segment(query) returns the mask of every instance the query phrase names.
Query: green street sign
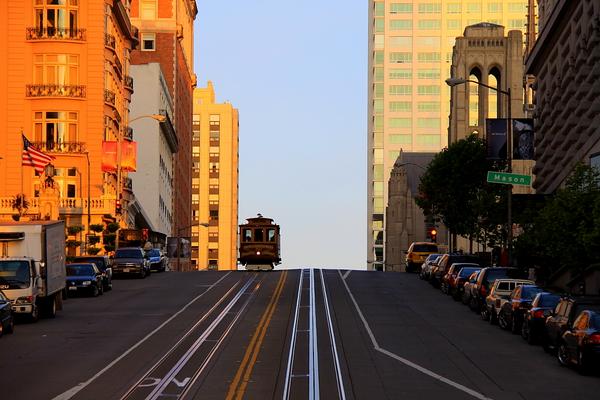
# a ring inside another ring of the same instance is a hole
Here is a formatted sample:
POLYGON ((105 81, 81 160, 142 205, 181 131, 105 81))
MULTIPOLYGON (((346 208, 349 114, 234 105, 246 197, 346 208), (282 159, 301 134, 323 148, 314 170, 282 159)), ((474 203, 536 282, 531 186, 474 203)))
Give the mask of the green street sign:
POLYGON ((492 171, 488 171, 487 176, 487 182, 490 183, 509 184, 530 186, 532 177, 528 175, 524 175, 492 171))

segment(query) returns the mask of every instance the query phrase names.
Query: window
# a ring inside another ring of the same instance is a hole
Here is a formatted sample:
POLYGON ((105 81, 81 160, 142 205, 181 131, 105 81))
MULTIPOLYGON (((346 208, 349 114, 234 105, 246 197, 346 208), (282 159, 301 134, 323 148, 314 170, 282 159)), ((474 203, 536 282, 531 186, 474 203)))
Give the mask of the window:
POLYGON ((77 142, 77 113, 73 112, 35 112, 34 117, 34 141, 41 144, 43 149, 48 150, 61 150, 70 143, 77 142))
POLYGON ((417 144, 420 145, 430 147, 438 147, 440 144, 440 136, 438 135, 418 135, 417 138, 417 144))
POLYGON ((79 59, 77 55, 57 54, 36 54, 34 57, 34 84, 78 85, 79 59))
POLYGON ((383 183, 384 182, 379 182, 375 181, 374 183, 373 181, 373 193, 376 195, 383 195, 384 190, 383 183))
POLYGON ((384 47, 385 42, 385 38, 383 34, 376 34, 374 38, 374 43, 375 49, 383 49, 384 47))
POLYGON ((155 43, 156 39, 156 37, 155 33, 142 33, 141 35, 142 47, 141 51, 155 51, 156 49, 155 43))
POLYGON ((440 110, 440 102, 418 102, 417 105, 417 110, 420 112, 439 112, 440 110))
POLYGON ((421 62, 438 62, 442 59, 439 57, 441 57, 439 52, 424 52, 422 53, 418 53, 418 61, 421 62))
POLYGON ((378 67, 374 68, 374 81, 376 82, 380 82, 384 80, 384 68, 382 67, 378 67))
POLYGON ((412 37, 404 36, 393 36, 389 38, 389 43, 391 47, 403 47, 409 49, 413 48, 412 47, 412 37))
POLYGON ((461 28, 461 20, 459 19, 448 19, 447 22, 447 29, 451 29, 460 30, 461 28))
POLYGON ((441 119, 429 118, 418 118, 417 121, 417 127, 419 128, 423 128, 427 129, 428 128, 439 129, 441 125, 440 120, 441 119))
POLYGON ((390 85, 389 88, 389 94, 392 95, 411 95, 412 93, 412 86, 410 85, 390 85))
POLYGON ((75 36, 73 30, 78 30, 78 0, 71 0, 67 2, 66 0, 50 0, 46 1, 36 0, 34 5, 35 21, 35 27, 41 31, 46 30, 48 36, 64 36, 71 37, 75 36))
POLYGON ((416 42, 419 47, 432 47, 439 48, 441 44, 441 42, 440 37, 434 36, 425 36, 423 37, 418 37, 416 38, 416 42))
POLYGON ((423 4, 419 4, 419 13, 426 14, 437 13, 441 13, 441 3, 421 3, 423 4))
POLYGON ((390 14, 408 13, 412 13, 413 9, 412 7, 412 3, 392 3, 390 6, 390 14))
POLYGON ((384 104, 383 99, 375 99, 373 102, 373 108, 375 113, 383 113, 384 109, 384 104))
POLYGON ((374 5, 374 15, 376 16, 383 17, 385 14, 385 3, 383 2, 375 2, 374 5))
POLYGON ((397 160, 400 153, 400 151, 396 150, 391 150, 393 151, 389 151, 388 154, 389 159, 394 161, 397 160))
POLYGON ((377 64, 382 64, 384 61, 384 52, 380 50, 376 51, 374 51, 374 63, 377 64))
POLYGON ((508 6, 508 11, 511 13, 517 13, 525 15, 527 12, 527 6, 525 2, 520 2, 522 3, 509 3, 508 6))
POLYGON ((373 203, 373 208, 374 212, 384 212, 383 197, 375 197, 373 203))
POLYGON ((447 4, 447 13, 450 14, 460 14, 461 12, 461 4, 459 3, 451 3, 447 4))
POLYGON ((406 52, 391 52, 390 55, 390 63, 411 63, 412 61, 412 53, 406 52))
POLYGON ((497 2, 493 2, 488 4, 488 12, 491 13, 501 13, 502 11, 502 3, 497 2))
POLYGON ((439 95, 440 93, 440 87, 437 85, 419 85, 418 88, 418 95, 439 95))
POLYGON ((377 130, 383 130, 383 116, 375 116, 374 119, 374 128, 377 130))
POLYGON ((418 25, 419 29, 428 30, 440 29, 441 27, 441 21, 438 19, 434 20, 428 19, 426 20, 419 20, 419 21, 418 25))
POLYGON ((378 83, 374 84, 374 96, 378 98, 383 97, 384 91, 384 84, 382 83, 378 83))
POLYGON ((480 13, 481 11, 481 4, 479 3, 468 3, 467 6, 467 12, 470 13, 480 13))
POLYGON ((389 140, 390 144, 411 144, 412 142, 412 136, 407 134, 391 134, 393 135, 389 135, 389 140))
POLYGON ((389 118, 388 123, 390 128, 411 128, 412 126, 412 119, 408 118, 389 118))
POLYGON ((271 242, 275 242, 276 240, 276 233, 275 229, 268 229, 267 232, 268 241, 271 242))
POLYGON ((375 164, 373 167, 373 176, 375 180, 383 180, 383 164, 375 164))
POLYGON ((389 111, 392 112, 410 112, 412 109, 412 102, 405 102, 393 101, 389 103, 389 111))
POLYGON ((68 198, 72 198, 76 197, 76 186, 73 184, 67 184, 67 196, 68 198))
POLYGON ((510 19, 508 22, 508 27, 514 29, 521 29, 525 27, 526 21, 525 19, 510 19))
POLYGON ((383 149, 374 149, 373 152, 373 159, 374 163, 383 163, 383 149))
POLYGON ((156 19, 157 15, 157 0, 140 0, 139 6, 140 8, 140 15, 141 19, 146 20, 152 20, 156 19))
POLYGON ((374 20, 374 32, 384 32, 385 27, 385 23, 384 19, 380 18, 378 18, 374 20))
POLYGON ((411 79, 412 77, 412 71, 408 69, 391 69, 389 73, 389 78, 392 79, 411 79))
POLYGON ((412 20, 391 20, 390 23, 390 30, 403 30, 412 29, 412 20))
POLYGON ((418 78, 421 79, 440 79, 440 73, 439 69, 422 69, 418 71, 418 78))

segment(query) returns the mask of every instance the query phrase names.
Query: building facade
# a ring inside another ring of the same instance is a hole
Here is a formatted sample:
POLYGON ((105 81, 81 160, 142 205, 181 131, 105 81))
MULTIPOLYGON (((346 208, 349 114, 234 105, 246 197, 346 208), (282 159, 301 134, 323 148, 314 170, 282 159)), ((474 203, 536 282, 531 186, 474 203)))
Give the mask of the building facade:
POLYGON ((174 158, 178 149, 178 141, 172 121, 173 111, 173 104, 166 81, 162 73, 160 63, 149 63, 141 65, 132 65, 130 69, 133 78, 137 85, 136 91, 132 99, 130 113, 130 124, 133 128, 134 138, 138 144, 137 171, 130 174, 134 196, 134 202, 129 206, 130 210, 129 214, 134 216, 134 227, 139 228, 146 228, 167 236, 172 236, 173 212, 173 194, 174 158), (149 116, 163 116, 164 121, 157 121, 149 116))
POLYGON ((436 152, 447 145, 447 134, 450 92, 444 81, 450 76, 450 66, 455 38, 461 35, 466 26, 484 22, 488 22, 524 31, 527 19, 527 0, 486 1, 482 0, 442 0, 422 2, 399 0, 369 0, 368 97, 368 176, 367 188, 368 250, 367 261, 370 269, 382 269, 384 253, 384 244, 385 212, 387 197, 387 183, 392 168, 401 150, 405 152, 436 152))
POLYGON ((191 238, 192 264, 197 269, 237 270, 238 190, 238 137, 239 125, 238 111, 229 103, 216 103, 213 85, 209 80, 207 88, 197 88, 194 93, 193 138, 193 154, 194 164, 192 181, 193 185, 192 200, 193 211, 192 234, 191 238), (207 228, 201 224, 208 224, 207 228))
MULTIPOLYGON (((131 20, 140 30, 140 49, 132 54, 132 64, 159 63, 173 101, 173 121, 178 143, 178 147, 173 168, 173 185, 175 193, 172 214, 172 236, 189 237, 192 223, 191 216, 191 190, 192 153, 191 151, 193 90, 196 85, 196 77, 193 70, 193 23, 198 12, 195 0, 131 0, 131 20)), ((189 265, 184 262, 181 266, 186 269, 189 265)))
POLYGON ((562 185, 577 163, 582 162, 600 167, 600 63, 600 2, 592 0, 571 1, 565 0, 539 0, 540 21, 539 34, 534 47, 526 60, 526 71, 536 77, 535 90, 535 118, 536 126, 535 147, 534 188, 540 193, 552 193, 562 185))
POLYGON ((64 218, 67 226, 85 226, 84 231, 89 232, 89 225, 102 223, 104 216, 121 219, 117 212, 117 201, 125 203, 129 198, 121 185, 127 181, 127 172, 116 167, 117 162, 108 168, 103 167, 103 147, 107 142, 117 146, 122 143, 130 143, 132 139, 128 134, 129 103, 133 92, 133 82, 129 74, 129 52, 137 46, 137 32, 130 22, 128 2, 117 0, 72 0, 68 2, 25 1, 0 2, 0 55, 4 61, 0 67, 0 121, 2 133, 0 137, 0 216, 8 219, 15 211, 11 206, 11 200, 15 195, 23 193, 29 201, 29 208, 23 212, 25 219, 64 218), (53 182, 46 181, 46 176, 36 175, 32 167, 21 167, 21 155, 24 147, 21 133, 40 150, 54 157, 51 164, 55 167, 53 182))

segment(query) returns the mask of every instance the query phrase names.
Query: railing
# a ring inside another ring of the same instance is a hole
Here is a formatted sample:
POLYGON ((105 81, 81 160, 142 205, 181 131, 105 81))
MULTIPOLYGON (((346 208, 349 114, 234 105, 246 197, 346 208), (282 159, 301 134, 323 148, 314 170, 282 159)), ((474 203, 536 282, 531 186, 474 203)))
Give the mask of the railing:
POLYGON ((132 90, 133 90, 134 84, 134 82, 133 77, 130 76, 125 74, 124 81, 125 88, 132 90))
MULTIPOLYGON (((83 214, 87 213, 88 206, 88 202, 87 198, 61 198, 59 201, 59 212, 62 214, 69 214, 78 213, 83 214)), ((97 214, 110 214, 114 212, 115 206, 115 199, 94 198, 89 202, 90 208, 90 213, 97 214)), ((24 215, 29 219, 36 219, 36 217, 41 211, 38 197, 28 197, 29 207, 24 211, 24 215)), ((0 215, 12 215, 18 212, 12 208, 14 197, 0 197, 0 215)))
POLYGON ((133 128, 129 127, 126 127, 124 132, 123 134, 123 138, 130 140, 133 140, 133 128))
POLYGON ((116 104, 116 94, 113 92, 107 89, 105 89, 104 92, 104 99, 105 103, 107 103, 113 106, 117 105, 116 104))
POLYGON ((112 50, 116 50, 116 40, 114 35, 106 33, 104 42, 105 46, 106 47, 112 50))
POLYGON ((122 76, 123 72, 123 69, 122 64, 117 54, 114 54, 113 57, 115 68, 116 72, 120 75, 118 76, 122 76))
POLYGON ((48 27, 46 28, 30 27, 26 29, 26 40, 44 40, 48 39, 57 40, 69 40, 86 41, 86 29, 60 28, 48 27))
POLYGON ((63 97, 86 98, 86 85, 71 85, 49 84, 31 84, 26 86, 26 97, 63 97))
POLYGON ((85 143, 81 142, 33 142, 32 144, 38 149, 45 152, 64 153, 86 153, 86 148, 85 143))

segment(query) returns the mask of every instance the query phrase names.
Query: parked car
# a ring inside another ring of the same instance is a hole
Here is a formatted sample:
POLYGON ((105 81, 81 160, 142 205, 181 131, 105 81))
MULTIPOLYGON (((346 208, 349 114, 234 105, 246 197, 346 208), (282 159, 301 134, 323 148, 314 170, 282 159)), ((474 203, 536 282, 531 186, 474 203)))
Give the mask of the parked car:
POLYGON ((103 274, 103 290, 106 291, 112 290, 112 278, 113 274, 112 267, 112 263, 108 256, 104 255, 97 255, 93 256, 87 255, 89 256, 77 256, 72 258, 72 263, 94 263, 103 274))
POLYGON ((583 310, 589 310, 600 311, 600 296, 588 296, 574 297, 566 296, 561 298, 551 316, 546 319, 543 341, 543 346, 546 351, 553 352, 557 349, 563 335, 568 329, 571 329, 576 318, 583 310))
POLYGON ((476 264, 484 268, 485 263, 482 259, 477 256, 473 255, 455 254, 444 254, 441 258, 437 263, 436 267, 432 268, 430 283, 436 287, 438 287, 441 285, 443 277, 447 272, 452 264, 457 263, 469 263, 476 264))
POLYGON ((496 267, 486 267, 488 268, 483 268, 478 276, 477 281, 472 288, 472 296, 470 297, 469 304, 470 308, 476 312, 480 312, 483 310, 486 303, 486 298, 489 294, 492 285, 496 279, 519 278, 521 274, 516 268, 496 267))
POLYGON ((103 294, 103 274, 94 263, 75 263, 71 264, 67 264, 66 269, 67 277, 66 281, 67 295, 84 292, 95 297, 99 295, 103 294))
POLYGON ((138 247, 124 247, 116 250, 113 262, 113 273, 115 276, 127 274, 132 274, 136 275, 140 278, 144 278, 151 273, 148 258, 142 248, 138 247))
POLYGON ((508 301, 503 304, 498 314, 498 323, 501 328, 506 329, 510 329, 512 333, 519 333, 524 319, 525 312, 530 308, 533 299, 538 293, 543 292, 543 289, 535 285, 520 285, 515 288, 510 295, 508 301))
POLYGON ((567 328, 563 334, 560 341, 557 354, 560 365, 568 365, 573 364, 577 366, 580 373, 585 374, 600 367, 600 311, 584 310, 579 313, 572 326, 567 328))
POLYGON ((481 311, 481 315, 482 319, 486 320, 493 324, 498 323, 498 315, 504 303, 509 302, 509 296, 516 287, 520 285, 534 285, 534 282, 530 280, 508 279, 496 279, 493 284, 488 296, 486 297, 484 305, 481 311))
POLYGON ((475 287, 477 282, 478 275, 481 273, 481 268, 480 270, 472 273, 468 278, 462 287, 463 291, 462 296, 462 303, 466 305, 470 304, 471 298, 474 294, 475 287))
POLYGON ((541 292, 536 295, 531 304, 531 308, 527 310, 524 315, 521 331, 521 335, 529 344, 533 344, 543 337, 545 326, 546 318, 550 316, 558 303, 560 299, 559 295, 547 292, 541 292))
POLYGON ((10 301, 6 295, 0 290, 0 337, 5 333, 9 334, 14 332, 14 317, 12 311, 12 306, 10 301))
POLYGON ((409 247, 406 253, 406 272, 416 271, 419 267, 426 259, 429 255, 433 254, 438 253, 438 246, 436 243, 426 242, 413 242, 409 247))
POLYGON ((450 267, 447 272, 442 279, 441 285, 441 289, 443 293, 450 295, 452 289, 456 283, 455 281, 457 277, 460 270, 466 267, 470 267, 480 269, 479 265, 474 263, 453 263, 450 267))
POLYGON ((426 259, 421 266, 421 269, 419 273, 419 276, 421 279, 428 280, 430 275, 431 269, 434 263, 438 258, 442 256, 442 254, 434 253, 435 254, 430 254, 426 259))
POLYGON ((158 249, 154 248, 146 252, 148 259, 151 271, 164 272, 166 268, 166 259, 163 253, 158 249))
POLYGON ((479 266, 470 264, 458 264, 462 266, 452 281, 450 282, 449 293, 453 298, 453 299, 457 301, 461 299, 463 295, 464 286, 467 282, 470 276, 482 269, 479 266))

